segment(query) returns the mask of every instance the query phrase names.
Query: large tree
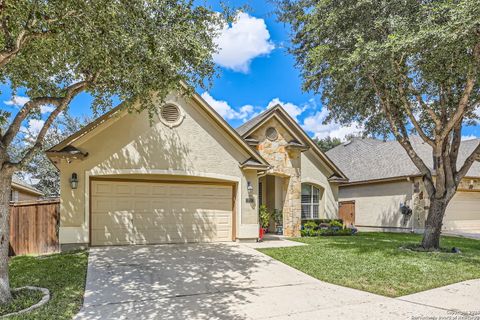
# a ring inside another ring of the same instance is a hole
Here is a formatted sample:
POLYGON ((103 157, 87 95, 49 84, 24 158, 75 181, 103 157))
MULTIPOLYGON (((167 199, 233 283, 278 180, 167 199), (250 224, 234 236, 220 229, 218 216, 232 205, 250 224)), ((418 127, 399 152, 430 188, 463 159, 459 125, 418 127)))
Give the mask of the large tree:
POLYGON ((133 112, 145 111, 152 117, 155 113, 155 107, 173 90, 180 90, 188 94, 186 83, 192 86, 202 86, 211 82, 214 71, 212 56, 216 49, 213 40, 222 23, 221 16, 207 7, 197 4, 192 0, 8 0, 0 0, 0 82, 9 84, 14 92, 24 89, 30 100, 18 109, 17 114, 11 114, 4 109, 0 113, 0 125, 7 127, 0 131, 0 304, 11 300, 8 273, 9 218, 9 197, 12 174, 26 165, 44 144, 46 134, 63 111, 67 110, 71 101, 81 92, 87 92, 94 98, 93 111, 102 111, 112 106, 113 98, 128 102, 124 105, 133 112), (21 127, 31 118, 43 119, 43 125, 31 144, 18 159, 13 159, 9 151, 16 138, 22 134, 21 127), (52 111, 45 115, 45 105, 52 111))
POLYGON ((469 155, 464 163, 457 163, 463 126, 476 121, 480 95, 480 0, 404 0, 400 1, 380 0, 278 0, 279 20, 290 24, 292 29, 291 50, 302 73, 304 81, 303 88, 322 95, 324 103, 330 110, 331 117, 344 124, 354 121, 363 122, 368 133, 387 135, 392 134, 405 150, 422 175, 430 202, 422 243, 424 249, 438 249, 443 218, 447 205, 454 195, 460 182, 480 154, 480 145, 469 155), (410 139, 412 134, 419 135, 432 149, 435 169, 429 168, 413 148, 410 139))
POLYGON ((321 139, 317 138, 312 139, 314 140, 314 141, 323 152, 326 152, 343 143, 342 142, 339 138, 333 138, 329 136, 321 139))

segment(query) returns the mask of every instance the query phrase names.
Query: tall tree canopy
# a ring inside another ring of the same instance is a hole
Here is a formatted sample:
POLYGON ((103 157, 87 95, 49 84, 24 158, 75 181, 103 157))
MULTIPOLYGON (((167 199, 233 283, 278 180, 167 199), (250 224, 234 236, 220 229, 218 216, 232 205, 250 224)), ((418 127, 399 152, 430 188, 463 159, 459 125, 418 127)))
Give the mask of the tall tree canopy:
POLYGON ((111 106, 113 97, 129 102, 139 101, 139 104, 127 103, 127 107, 134 111, 146 110, 151 117, 155 112, 155 107, 170 92, 175 89, 185 92, 182 82, 192 86, 208 84, 214 74, 213 54, 216 50, 213 39, 223 23, 221 15, 204 6, 198 5, 192 0, 130 0, 126 1, 98 0, 0 0, 0 81, 9 84, 14 92, 23 89, 31 100, 21 106, 16 114, 0 110, 0 126, 5 129, 0 131, 0 304, 11 299, 9 287, 7 258, 9 237, 8 230, 9 213, 8 206, 11 180, 13 172, 25 166, 45 143, 45 136, 60 114, 67 109, 73 98, 81 92, 87 92, 94 97, 93 111, 103 111, 111 106), (10 150, 14 141, 22 136, 22 124, 33 118, 42 118, 44 123, 34 140, 18 159, 12 159, 10 150), (52 112, 42 114, 42 107, 48 105, 52 112))
POLYGON ((279 19, 292 26, 291 51, 303 76, 303 88, 322 95, 324 103, 330 110, 330 117, 345 124, 355 121, 364 123, 367 133, 386 135, 392 134, 405 149, 422 174, 429 197, 430 205, 422 246, 427 249, 438 248, 442 222, 446 207, 456 191, 460 181, 480 154, 480 144, 465 162, 457 165, 457 161, 463 125, 477 121, 480 95, 480 0, 408 0, 400 1, 378 0, 278 0, 279 19), (409 137, 412 133, 417 134, 432 147, 436 170, 431 170, 412 148, 409 137))
POLYGON ((321 139, 315 138, 314 141, 323 152, 326 152, 331 149, 343 143, 342 142, 339 138, 333 138, 329 136, 328 137, 321 139))

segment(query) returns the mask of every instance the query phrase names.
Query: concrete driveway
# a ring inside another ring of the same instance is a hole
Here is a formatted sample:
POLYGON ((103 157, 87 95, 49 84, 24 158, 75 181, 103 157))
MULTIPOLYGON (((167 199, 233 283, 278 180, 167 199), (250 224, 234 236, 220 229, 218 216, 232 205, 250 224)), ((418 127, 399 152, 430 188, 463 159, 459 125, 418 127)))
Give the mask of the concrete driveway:
POLYGON ((467 238, 480 240, 480 230, 472 229, 474 230, 459 230, 443 231, 442 233, 443 235, 456 236, 463 237, 467 238))
MULTIPOLYGON (((406 299, 393 299, 326 283, 315 279, 266 256, 247 246, 235 244, 192 244, 180 245, 140 246, 94 248, 90 250, 89 263, 84 305, 76 319, 263 319, 410 319, 422 316, 454 316, 458 314, 446 304, 429 304, 428 294, 417 298, 413 295, 406 299)), ((480 294, 480 285, 475 282, 472 294, 480 294)), ((463 305, 460 316, 473 309, 463 305)), ((446 296, 445 300, 452 300, 451 296, 446 296)), ((477 301, 480 297, 476 296, 472 301, 477 301)))

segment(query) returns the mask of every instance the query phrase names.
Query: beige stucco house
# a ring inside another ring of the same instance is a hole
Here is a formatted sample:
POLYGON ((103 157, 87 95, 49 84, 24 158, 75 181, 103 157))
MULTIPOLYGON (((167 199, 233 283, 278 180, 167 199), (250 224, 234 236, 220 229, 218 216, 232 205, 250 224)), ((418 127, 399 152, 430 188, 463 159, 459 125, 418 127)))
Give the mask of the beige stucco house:
POLYGON ((308 136, 288 114, 279 106, 270 109, 235 130, 230 126, 197 94, 187 97, 172 93, 164 105, 159 106, 159 113, 151 124, 146 113, 129 113, 120 107, 112 110, 47 152, 60 171, 61 187, 61 210, 60 241, 63 247, 85 245, 115 245, 215 241, 255 240, 258 236, 259 224, 259 202, 284 213, 281 223, 285 235, 298 236, 302 217, 337 217, 338 184, 346 181, 346 176, 322 153, 308 136))
MULTIPOLYGON (((362 230, 394 231, 423 231, 429 204, 423 184, 420 173, 399 143, 395 141, 383 141, 369 138, 365 139, 356 138, 328 151, 327 155, 348 176, 349 181, 340 185, 339 196, 340 205, 339 216, 345 220, 349 220, 362 230)), ((443 225, 444 231, 480 232, 480 163, 476 162, 462 181, 457 193, 448 206, 443 225)), ((432 148, 419 137, 413 136, 411 140, 414 149, 429 167, 433 170, 432 148)), ((459 153, 458 168, 478 144, 480 140, 462 141, 459 153)))

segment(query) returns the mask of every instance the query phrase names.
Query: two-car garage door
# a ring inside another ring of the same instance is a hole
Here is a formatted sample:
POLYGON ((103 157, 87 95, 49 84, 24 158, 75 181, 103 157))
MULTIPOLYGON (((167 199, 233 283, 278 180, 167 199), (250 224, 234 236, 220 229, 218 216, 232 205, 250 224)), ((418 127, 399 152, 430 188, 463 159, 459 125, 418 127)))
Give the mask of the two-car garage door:
POLYGON ((200 242, 232 241, 233 223, 232 210, 232 185, 188 183, 183 182, 173 183, 146 182, 140 181, 117 181, 95 180, 91 184, 91 245, 112 245, 200 242))
POLYGON ((450 202, 447 208, 443 223, 443 228, 446 230, 475 230, 480 231, 480 192, 471 192, 459 191, 450 202))

